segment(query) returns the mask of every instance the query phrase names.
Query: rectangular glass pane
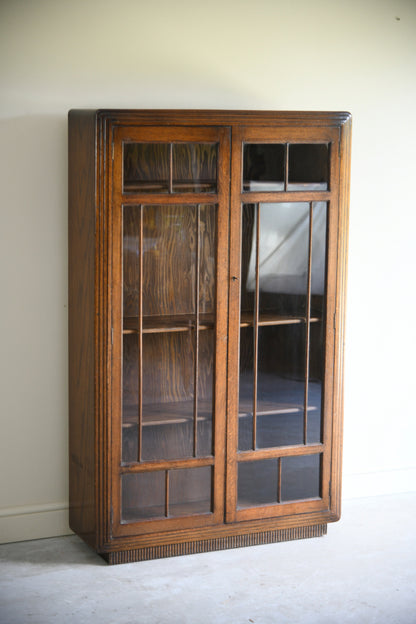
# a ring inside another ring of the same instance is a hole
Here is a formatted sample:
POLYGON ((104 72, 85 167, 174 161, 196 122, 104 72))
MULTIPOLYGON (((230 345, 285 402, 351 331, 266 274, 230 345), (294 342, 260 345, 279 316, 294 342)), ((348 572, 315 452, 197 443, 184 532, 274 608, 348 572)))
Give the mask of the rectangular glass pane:
POLYGON ((324 322, 323 318, 326 274, 326 243, 327 221, 327 204, 323 202, 317 202, 312 204, 313 210, 312 234, 311 285, 311 314, 309 360, 308 407, 307 444, 318 443, 322 441, 322 411, 324 364, 324 322))
POLYGON ((242 207, 242 220, 241 225, 242 229, 241 246, 241 315, 243 321, 253 322, 255 302, 255 284, 253 287, 253 273, 252 262, 255 267, 256 249, 256 221, 257 209, 255 204, 244 204, 242 207), (250 279, 248 281, 249 269, 250 268, 250 279))
POLYGON ((254 386, 254 364, 253 360, 254 354, 254 338, 253 327, 242 327, 240 331, 240 367, 239 390, 239 421, 238 448, 240 451, 253 449, 253 408, 254 386))
POLYGON ((165 471, 151 472, 122 475, 121 480, 122 505, 121 508, 121 521, 125 523, 139 521, 147 519, 160 518, 165 517, 165 471))
POLYGON ((238 508, 242 508, 263 505, 273 504, 277 503, 278 497, 278 459, 268 459, 250 462, 242 462, 238 464, 238 495, 237 504, 238 508))
POLYGON ((140 238, 141 209, 140 206, 124 206, 123 209, 123 305, 123 313, 124 317, 137 317, 138 313, 138 308, 140 281, 140 257, 141 253, 140 238))
POLYGON ((299 444, 303 444, 304 402, 305 388, 305 325, 301 324, 259 327, 259 345, 257 395, 257 427, 256 444, 257 448, 266 448, 299 444))
POLYGON ((217 144, 199 143, 174 143, 172 146, 173 174, 172 187, 173 192, 216 192, 217 188, 217 152, 218 148, 217 144))
POLYGON ((280 191, 284 190, 285 171, 285 144, 244 144, 243 161, 243 191, 280 191))
POLYGON ((123 192, 169 193, 170 152, 170 145, 167 143, 123 143, 123 192))
POLYGON ((281 459, 281 498, 282 502, 320 497, 321 465, 321 454, 291 457, 285 457, 281 459))
POLYGON ((211 466, 206 466, 202 467, 173 470, 169 471, 169 517, 176 517, 194 514, 209 513, 212 511, 212 470, 211 466))
POLYGON ((180 459, 193 456, 194 424, 194 330, 178 332, 149 333, 143 335, 143 394, 142 399, 143 419, 142 460, 180 459))
MULTIPOLYGON (((264 203, 259 205, 259 307, 260 315, 304 316, 306 312, 306 301, 308 274, 309 236, 309 203, 264 203)), ((247 284, 248 289, 255 290, 256 268, 256 258, 253 245, 250 261, 247 284)))
POLYGON ((199 332, 198 377, 197 426, 197 456, 210 456, 213 452, 213 409, 214 387, 214 375, 215 335, 213 330, 207 329, 199 332))
POLYGON ((143 315, 158 315, 164 316, 186 314, 195 314, 195 300, 196 270, 195 265, 197 236, 196 232, 197 214, 196 207, 191 205, 143 206, 143 315))
POLYGON ((201 205, 199 208, 200 217, 199 236, 200 243, 199 252, 199 311, 202 316, 202 322, 208 318, 213 321, 213 317, 216 305, 216 277, 217 265, 216 261, 217 249, 217 206, 213 204, 211 205, 201 205))
POLYGON ((290 144, 289 150, 288 190, 327 190, 329 181, 329 150, 327 144, 290 144))
POLYGON ((139 391, 138 350, 138 334, 123 334, 123 362, 122 429, 122 462, 136 462, 138 458, 138 423, 139 417, 138 413, 139 391))

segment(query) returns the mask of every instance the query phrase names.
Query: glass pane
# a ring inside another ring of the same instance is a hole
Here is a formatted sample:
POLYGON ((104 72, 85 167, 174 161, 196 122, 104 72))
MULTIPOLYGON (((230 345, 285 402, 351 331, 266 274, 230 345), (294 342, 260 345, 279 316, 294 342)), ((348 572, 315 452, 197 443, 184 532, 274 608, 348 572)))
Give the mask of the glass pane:
POLYGON ((257 429, 256 444, 257 448, 265 448, 298 444, 303 444, 304 404, 305 382, 305 325, 301 324, 259 327, 258 389, 257 402, 257 429))
POLYGON ((212 470, 211 466, 200 467, 187 469, 181 469, 169 471, 169 516, 175 517, 193 514, 210 513, 212 510, 212 470))
POLYGON ((143 335, 143 427, 142 456, 143 460, 179 459, 193 456, 194 400, 194 347, 195 343, 194 330, 165 333, 151 333, 143 335))
POLYGON ((215 339, 215 335, 213 330, 200 331, 199 338, 198 373, 198 395, 197 412, 198 416, 197 425, 197 456, 209 456, 213 454, 213 435, 212 433, 213 421, 214 369, 215 339))
POLYGON ((202 316, 202 321, 206 320, 206 314, 210 320, 213 320, 216 303, 216 273, 217 231, 216 227, 217 219, 217 205, 200 205, 200 229, 199 233, 200 237, 199 262, 199 311, 202 316))
POLYGON ((308 410, 307 443, 318 443, 322 441, 322 403, 324 368, 324 322, 323 318, 326 274, 326 241, 327 219, 327 206, 325 202, 313 203, 312 244, 311 298, 311 315, 309 361, 308 410))
POLYGON ((329 178, 329 150, 327 144, 291 144, 289 147, 289 153, 288 190, 327 190, 329 178))
MULTIPOLYGON (((309 241, 309 203, 269 203, 259 205, 259 303, 260 315, 304 316, 306 312, 306 302, 308 271, 309 241)), ((255 246, 253 243, 247 282, 247 289, 255 290, 256 268, 255 246)))
POLYGON ((123 370, 122 435, 122 462, 136 462, 138 458, 138 421, 139 417, 138 412, 139 390, 138 357, 138 334, 123 334, 123 370))
POLYGON ((248 450, 253 448, 253 408, 254 374, 254 364, 253 360, 254 354, 254 335, 252 327, 242 327, 240 331, 240 368, 239 391, 239 422, 238 449, 241 451, 248 450))
POLYGON ((123 192, 169 193, 169 175, 170 145, 165 143, 123 143, 123 192))
POLYGON ((166 315, 195 314, 195 300, 196 272, 195 265, 197 236, 196 232, 197 214, 195 206, 169 205, 164 206, 157 205, 143 207, 143 315, 166 315))
POLYGON ((278 492, 278 459, 269 459, 250 462, 242 462, 238 464, 238 495, 237 506, 240 508, 278 503, 277 502, 278 492))
POLYGON ((284 457, 281 461, 281 501, 286 501, 313 498, 320 498, 321 464, 321 454, 302 456, 292 457, 284 457))
POLYGON ((123 209, 123 315, 126 317, 138 316, 138 299, 140 283, 140 239, 139 235, 140 229, 140 206, 124 206, 123 209))
POLYGON ((122 500, 121 517, 121 521, 125 523, 139 521, 151 518, 158 518, 165 517, 165 471, 158 471, 156 472, 129 474, 122 475, 121 480, 122 500))
POLYGON ((217 144, 191 143, 177 143, 172 146, 173 151, 172 155, 173 159, 173 173, 172 190, 175 192, 215 192, 217 187, 217 144))
POLYGON ((247 321, 252 322, 254 317, 255 293, 255 279, 253 283, 256 259, 256 221, 257 209, 255 204, 244 204, 242 207, 242 230, 241 253, 241 309, 242 319, 247 321), (249 277, 249 269, 250 271, 250 280, 249 277))
POLYGON ((279 191, 284 190, 285 170, 285 144, 244 144, 243 163, 243 191, 279 191))

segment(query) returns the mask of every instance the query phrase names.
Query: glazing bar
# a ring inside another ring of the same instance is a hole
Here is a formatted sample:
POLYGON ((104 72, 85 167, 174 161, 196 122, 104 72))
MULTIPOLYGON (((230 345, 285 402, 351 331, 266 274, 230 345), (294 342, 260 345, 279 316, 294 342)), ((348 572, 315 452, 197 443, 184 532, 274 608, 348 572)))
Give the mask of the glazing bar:
POLYGON ((287 192, 288 187, 289 167, 289 143, 285 143, 285 168, 284 191, 287 192))
POLYGON ((312 267, 312 245, 313 223, 313 203, 311 202, 309 206, 309 241, 308 264, 308 276, 306 302, 306 328, 305 361, 305 377, 304 400, 304 412, 303 435, 303 443, 307 445, 308 406, 309 382, 309 371, 310 359, 309 355, 310 349, 310 335, 311 313, 311 289, 312 267))
POLYGON ((194 360, 194 426, 193 453, 195 458, 197 455, 197 444, 198 440, 197 436, 198 398, 199 359, 199 341, 200 307, 199 303, 200 293, 200 206, 198 203, 197 208, 197 218, 196 227, 197 231, 196 242, 196 259, 195 264, 196 278, 195 309, 195 337, 194 360))
POLYGON ((253 450, 256 449, 257 421, 257 399, 258 377, 258 339, 259 317, 259 278, 260 264, 259 260, 260 252, 260 204, 255 204, 256 214, 256 279, 255 290, 254 313, 253 326, 254 338, 253 371, 254 375, 253 384, 253 433, 252 431, 253 450))
POLYGON ((138 462, 141 462, 142 458, 142 433, 143 411, 143 334, 143 300, 142 296, 143 288, 143 204, 138 207, 140 212, 139 229, 139 274, 138 297, 138 462))

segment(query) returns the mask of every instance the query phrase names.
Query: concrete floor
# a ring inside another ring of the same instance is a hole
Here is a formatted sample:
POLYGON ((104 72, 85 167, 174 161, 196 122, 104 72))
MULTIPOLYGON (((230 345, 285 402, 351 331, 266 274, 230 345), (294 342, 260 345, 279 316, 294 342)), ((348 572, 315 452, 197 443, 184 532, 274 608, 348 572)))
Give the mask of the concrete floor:
POLYGON ((416 493, 401 495, 349 500, 344 503, 342 521, 328 526, 328 536, 321 538, 115 566, 108 566, 75 536, 4 545, 0 547, 0 624, 85 624, 275 624, 286 623, 347 624, 416 624, 416 542, 414 533, 416 513, 416 493))

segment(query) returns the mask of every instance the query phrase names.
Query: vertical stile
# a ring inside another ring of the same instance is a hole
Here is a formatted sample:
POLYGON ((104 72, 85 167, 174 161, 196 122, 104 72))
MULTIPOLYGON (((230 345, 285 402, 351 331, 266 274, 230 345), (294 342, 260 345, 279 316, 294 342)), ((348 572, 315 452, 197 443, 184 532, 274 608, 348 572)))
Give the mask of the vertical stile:
POLYGON ((305 357, 305 379, 304 402, 304 419, 303 442, 306 446, 307 443, 308 404, 309 384, 309 367, 310 359, 309 355, 310 347, 310 330, 311 308, 311 289, 312 267, 312 246, 313 224, 313 204, 311 201, 309 208, 309 240, 308 263, 307 284, 306 307, 306 324, 305 357))
POLYGON ((259 317, 259 275, 260 265, 259 261, 260 249, 260 204, 256 204, 256 269, 255 273, 256 277, 254 311, 254 343, 253 366, 254 367, 253 392, 253 450, 256 450, 257 426, 257 397, 258 375, 258 339, 259 317))
POLYGON ((140 211, 139 232, 139 280, 138 303, 138 462, 141 462, 142 458, 142 431, 143 409, 142 403, 143 377, 143 300, 142 296, 143 286, 143 204, 138 207, 140 211))
POLYGON ((196 227, 197 231, 196 242, 196 250, 195 269, 196 273, 195 312, 195 336, 194 359, 194 427, 193 452, 195 458, 197 455, 197 428, 198 406, 198 387, 199 365, 199 331, 200 317, 199 308, 200 286, 200 205, 198 204, 196 208, 197 212, 197 216, 196 227))

